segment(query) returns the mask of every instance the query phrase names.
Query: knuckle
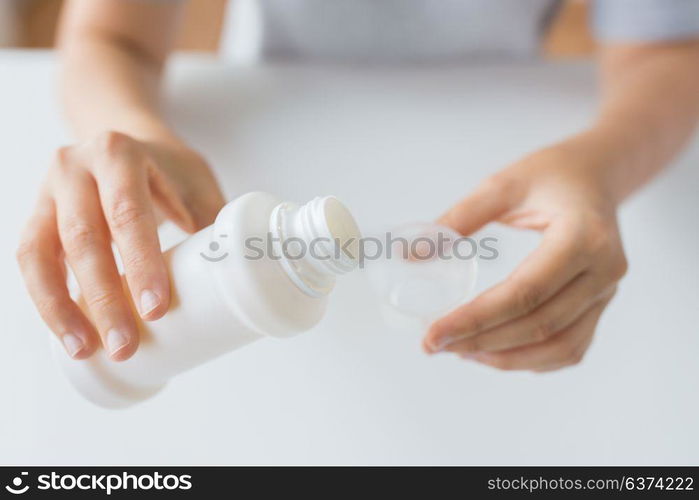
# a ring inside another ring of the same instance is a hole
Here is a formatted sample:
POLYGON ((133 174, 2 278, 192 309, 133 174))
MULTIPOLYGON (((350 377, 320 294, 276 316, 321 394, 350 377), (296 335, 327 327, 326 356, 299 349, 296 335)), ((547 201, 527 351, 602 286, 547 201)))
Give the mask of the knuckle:
POLYGON ((626 275, 628 271, 628 261, 622 253, 615 261, 612 267, 611 273, 613 278, 618 281, 626 275))
POLYGON ((118 155, 131 145, 132 139, 127 135, 123 133, 111 130, 101 133, 95 140, 95 146, 98 152, 108 156, 118 155))
POLYGON ((543 290, 538 286, 530 283, 526 283, 519 286, 516 298, 516 302, 519 310, 525 313, 530 312, 537 308, 541 303, 544 297, 543 290))
POLYGON ((485 325, 481 316, 475 313, 468 321, 468 331, 475 333, 480 333, 485 329, 485 325))
POLYGON ((542 342, 547 340, 553 336, 556 332, 556 325, 551 321, 543 321, 537 324, 532 334, 532 337, 535 342, 542 342))
POLYGON ((74 167, 72 147, 65 146, 60 148, 54 153, 54 157, 49 170, 49 175, 65 176, 73 171, 73 165, 74 167))
POLYGON ((119 295, 116 291, 106 290, 100 290, 86 295, 85 299, 89 308, 95 310, 106 310, 111 309, 118 305, 121 299, 119 295))
POLYGON ((15 257, 20 266, 23 267, 34 260, 37 256, 39 248, 39 242, 34 238, 28 238, 20 241, 20 242, 15 252, 15 257))
POLYGON ((465 332, 479 333, 484 330, 484 325, 483 318, 477 314, 473 314, 468 319, 466 325, 465 332))
POLYGON ((129 276, 140 277, 145 274, 149 275, 153 275, 153 272, 159 270, 160 262, 153 259, 154 255, 148 252, 146 252, 143 246, 136 244, 131 247, 130 251, 124 252, 121 257, 125 271, 129 276))
POLYGON ((613 233, 609 230, 605 224, 601 222, 593 222, 587 222, 588 232, 585 241, 584 248, 589 255, 597 255, 608 252, 613 247, 614 243, 613 233))
POLYGON ((121 230, 132 226, 142 221, 146 216, 146 212, 142 206, 135 201, 131 195, 124 192, 117 192, 114 197, 109 210, 107 214, 110 225, 114 230, 121 230))
POLYGON ((69 164, 71 162, 72 154, 72 147, 68 146, 59 147, 55 152, 52 164, 57 165, 57 166, 69 164))
MULTIPOLYGON (((458 322, 457 334, 461 336, 468 334, 473 334, 482 332, 485 326, 483 313, 480 312, 482 305, 486 303, 483 297, 476 297, 470 305, 463 309, 458 311, 458 316, 453 316, 454 320, 458 322)), ((445 326, 449 325, 449 322, 445 322, 445 326)))
POLYGON ((482 346, 482 342, 475 338, 473 339, 463 340, 459 342, 458 347, 459 352, 471 353, 481 350, 482 346))
POLYGON ((73 254, 81 254, 95 245, 100 238, 100 233, 95 226, 83 220, 73 218, 63 222, 61 230, 62 242, 66 253, 73 254))
POLYGON ((583 352, 576 351, 571 354, 568 359, 568 366, 572 366, 580 364, 583 360, 584 356, 583 352))
POLYGON ((584 353, 576 346, 567 346, 561 349, 561 361, 567 366, 571 366, 579 364, 582 361, 584 353))

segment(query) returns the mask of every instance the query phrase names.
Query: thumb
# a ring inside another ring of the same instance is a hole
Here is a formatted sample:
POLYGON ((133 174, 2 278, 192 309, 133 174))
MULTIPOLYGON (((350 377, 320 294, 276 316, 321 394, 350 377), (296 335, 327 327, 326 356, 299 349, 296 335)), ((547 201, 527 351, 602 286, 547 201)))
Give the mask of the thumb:
POLYGON ((462 235, 467 236, 477 231, 488 223, 497 219, 510 209, 515 199, 512 192, 506 183, 495 177, 490 177, 484 181, 468 196, 453 206, 436 221, 440 224, 452 228, 462 235))
POLYGON ((195 232, 197 228, 194 216, 173 183, 157 169, 154 168, 149 170, 149 186, 154 206, 158 208, 158 223, 162 222, 163 218, 172 221, 183 230, 189 233, 195 232))
POLYGON ((218 186, 212 185, 207 191, 198 193, 198 195, 188 199, 186 203, 193 220, 195 231, 203 228, 213 223, 218 213, 225 204, 225 199, 218 186))

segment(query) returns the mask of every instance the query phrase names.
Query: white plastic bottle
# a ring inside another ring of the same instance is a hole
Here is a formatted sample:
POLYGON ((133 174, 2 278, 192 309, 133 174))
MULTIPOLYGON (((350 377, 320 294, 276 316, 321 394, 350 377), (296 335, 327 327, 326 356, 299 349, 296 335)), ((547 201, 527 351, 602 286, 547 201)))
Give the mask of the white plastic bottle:
POLYGON ((124 407, 146 399, 158 392, 170 378, 200 364, 266 336, 288 337, 310 329, 322 318, 326 308, 327 297, 335 284, 335 276, 356 268, 360 233, 350 212, 334 197, 316 198, 302 206, 282 201, 266 193, 253 191, 229 203, 221 210, 213 224, 197 233, 164 254, 171 277, 172 297, 169 311, 159 320, 139 323, 141 332, 140 347, 133 357, 123 362, 110 361, 102 348, 87 360, 75 361, 55 342, 54 354, 68 377, 81 394, 96 404, 107 407, 124 407))

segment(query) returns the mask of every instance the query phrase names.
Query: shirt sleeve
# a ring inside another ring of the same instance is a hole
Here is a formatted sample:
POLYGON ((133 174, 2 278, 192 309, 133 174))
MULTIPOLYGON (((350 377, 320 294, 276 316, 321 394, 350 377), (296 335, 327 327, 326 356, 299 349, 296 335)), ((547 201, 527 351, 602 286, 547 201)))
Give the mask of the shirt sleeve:
POLYGON ((677 40, 693 38, 699 38, 699 0, 594 0, 593 5, 592 19, 594 32, 598 39, 605 41, 632 42, 644 42, 677 40))

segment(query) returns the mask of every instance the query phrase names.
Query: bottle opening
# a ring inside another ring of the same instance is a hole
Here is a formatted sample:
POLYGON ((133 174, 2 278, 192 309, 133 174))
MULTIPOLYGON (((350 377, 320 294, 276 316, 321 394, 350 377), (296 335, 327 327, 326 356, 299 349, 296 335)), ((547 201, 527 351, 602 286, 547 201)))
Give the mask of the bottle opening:
POLYGON ((271 231, 274 236, 276 250, 282 266, 294 283, 307 294, 316 297, 328 294, 335 284, 335 276, 349 272, 357 266, 361 235, 355 220, 347 208, 335 197, 328 196, 316 198, 301 206, 291 203, 282 203, 273 210, 270 221, 271 231))

